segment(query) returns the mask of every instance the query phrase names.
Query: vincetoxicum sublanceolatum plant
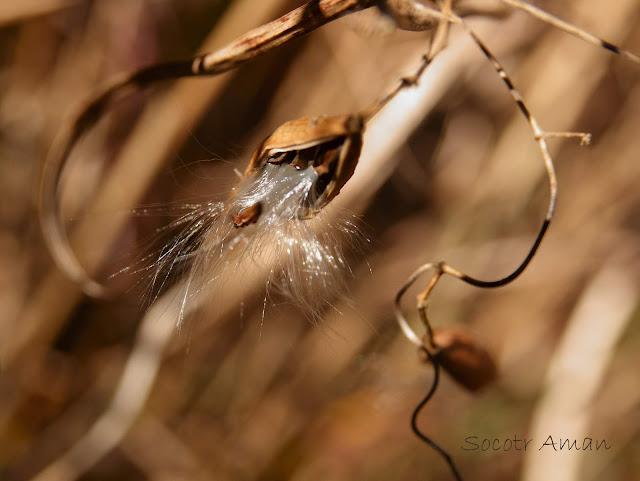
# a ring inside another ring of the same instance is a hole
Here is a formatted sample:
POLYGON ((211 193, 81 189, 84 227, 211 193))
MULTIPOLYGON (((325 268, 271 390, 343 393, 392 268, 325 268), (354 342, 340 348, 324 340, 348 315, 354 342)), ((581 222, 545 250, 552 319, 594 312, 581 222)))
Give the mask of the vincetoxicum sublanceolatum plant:
MULTIPOLYGON (((429 296, 441 277, 448 274, 477 287, 500 287, 516 279, 527 267, 538 249, 554 214, 557 190, 553 163, 545 140, 554 137, 577 137, 587 143, 589 136, 583 133, 547 132, 540 127, 497 59, 464 21, 462 15, 482 14, 482 10, 465 10, 452 0, 427 5, 413 0, 315 0, 272 22, 250 32, 221 50, 188 61, 159 64, 114 81, 87 102, 75 119, 62 130, 50 152, 44 170, 40 201, 40 217, 45 238, 59 265, 91 295, 102 296, 106 290, 84 270, 74 255, 59 217, 59 184, 66 160, 75 144, 101 117, 113 103, 158 81, 183 77, 214 75, 233 69, 257 56, 342 16, 368 8, 376 8, 393 19, 400 29, 420 31, 434 29, 431 45, 414 74, 402 79, 396 88, 385 97, 360 111, 333 117, 319 115, 285 122, 257 147, 239 183, 228 201, 210 205, 205 211, 185 216, 182 220, 187 226, 180 243, 171 246, 167 268, 172 269, 177 257, 194 261, 191 277, 204 275, 202 263, 214 262, 242 239, 246 228, 256 223, 270 229, 275 244, 298 244, 299 253, 296 262, 312 262, 303 266, 290 265, 287 272, 306 272, 283 288, 300 300, 305 290, 316 289, 314 273, 341 270, 344 266, 343 258, 317 235, 309 241, 298 243, 307 221, 313 218, 339 193, 356 169, 367 123, 403 89, 415 85, 446 42, 449 25, 458 25, 465 29, 493 66, 526 119, 539 148, 548 174, 550 193, 548 209, 540 231, 526 258, 511 275, 496 281, 484 281, 473 278, 443 262, 425 264, 412 275, 396 296, 396 317, 404 335, 417 346, 424 359, 434 365, 434 378, 428 394, 412 414, 412 426, 416 434, 443 455, 457 479, 462 479, 449 455, 418 429, 416 421, 420 411, 436 390, 441 366, 466 388, 473 390, 483 387, 495 377, 495 367, 488 353, 462 328, 432 329, 427 314, 429 296), (426 330, 425 337, 418 336, 404 317, 400 303, 408 288, 429 270, 434 274, 418 297, 416 308, 426 330), (209 242, 212 237, 227 242, 209 242)), ((503 0, 503 4, 521 9, 580 38, 638 62, 638 57, 521 1, 503 0)), ((313 310, 316 306, 303 303, 302 307, 313 310)))

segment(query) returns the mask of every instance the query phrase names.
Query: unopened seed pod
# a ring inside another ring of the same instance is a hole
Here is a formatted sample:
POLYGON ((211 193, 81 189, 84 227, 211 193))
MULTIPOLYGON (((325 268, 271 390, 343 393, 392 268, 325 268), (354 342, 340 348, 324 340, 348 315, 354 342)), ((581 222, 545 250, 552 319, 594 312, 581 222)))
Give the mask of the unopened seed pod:
POLYGON ((434 329, 433 342, 437 348, 434 357, 446 372, 450 374, 459 384, 472 391, 479 390, 493 381, 496 376, 496 367, 490 355, 473 337, 467 330, 459 327, 442 327, 434 329))
POLYGON ((268 164, 279 165, 290 168, 301 169, 313 168, 318 176, 308 205, 301 206, 298 217, 303 219, 312 217, 334 198, 353 174, 361 152, 364 123, 360 115, 306 117, 284 123, 259 145, 253 155, 244 174, 245 178, 258 172, 268 164))

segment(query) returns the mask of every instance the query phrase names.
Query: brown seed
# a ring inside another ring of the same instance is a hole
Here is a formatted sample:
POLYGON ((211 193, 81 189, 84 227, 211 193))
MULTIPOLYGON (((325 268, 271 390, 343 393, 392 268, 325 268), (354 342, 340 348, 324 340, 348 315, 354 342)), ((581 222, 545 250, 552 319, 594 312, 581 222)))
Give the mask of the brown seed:
POLYGON ((234 226, 237 228, 244 227, 257 222, 262 210, 261 204, 259 202, 241 211, 233 217, 234 226))
POLYGON ((479 390, 493 381, 496 376, 496 367, 489 353, 475 341, 469 331, 460 327, 441 327, 434 330, 433 342, 437 347, 434 357, 439 362, 443 369, 451 375, 459 384, 472 391, 479 390))

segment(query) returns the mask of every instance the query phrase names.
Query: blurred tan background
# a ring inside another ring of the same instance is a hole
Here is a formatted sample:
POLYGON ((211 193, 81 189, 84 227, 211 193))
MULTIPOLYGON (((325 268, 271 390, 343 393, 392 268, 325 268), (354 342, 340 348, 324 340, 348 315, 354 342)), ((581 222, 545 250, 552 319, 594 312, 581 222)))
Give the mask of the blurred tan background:
MULTIPOLYGON (((357 173, 331 209, 353 211, 371 244, 366 253, 346 251, 354 271, 348 300, 336 299, 318 326, 276 294, 269 298, 263 320, 264 271, 227 282, 225 294, 190 308, 182 328, 175 330, 175 293, 160 294, 150 311, 144 273, 109 276, 170 239, 171 231, 149 246, 143 240, 172 221, 170 214, 185 203, 224 199, 258 143, 282 122, 306 115, 347 113, 368 106, 414 69, 427 44, 427 34, 395 31, 369 11, 346 17, 222 76, 160 85, 117 106, 77 148, 64 183, 63 209, 83 261, 96 267, 116 293, 109 301, 88 299, 53 265, 38 228, 35 203, 41 161, 62 123, 98 85, 118 74, 164 60, 184 59, 219 46, 301 4, 291 0, 2 0, 0 16, 0 479, 5 480, 324 480, 451 480, 445 462, 410 432, 410 413, 426 392, 432 375, 397 329, 392 313, 392 298, 409 274, 423 262, 445 260, 474 276, 491 280, 508 274, 524 257, 547 208, 546 176, 530 131, 492 68, 465 35, 454 28, 449 47, 428 72, 420 88, 398 98, 371 124, 357 173), (134 215, 132 208, 163 205, 148 215, 134 215)), ((435 324, 466 324, 495 356, 501 374, 496 384, 473 396, 444 376, 439 391, 420 417, 420 427, 451 453, 466 480, 639 480, 640 332, 638 321, 640 176, 640 67, 549 27, 517 11, 501 18, 469 20, 506 68, 544 129, 592 132, 590 148, 559 140, 550 142, 557 164, 560 192, 557 215, 533 264, 517 282, 498 290, 479 290, 447 279, 435 290, 430 315, 435 324), (462 451, 468 437, 534 439, 528 451, 462 451), (537 450, 548 438, 605 439, 612 449, 575 453, 537 450)), ((556 14, 633 51, 640 52, 640 2, 583 0, 537 3, 556 14)))

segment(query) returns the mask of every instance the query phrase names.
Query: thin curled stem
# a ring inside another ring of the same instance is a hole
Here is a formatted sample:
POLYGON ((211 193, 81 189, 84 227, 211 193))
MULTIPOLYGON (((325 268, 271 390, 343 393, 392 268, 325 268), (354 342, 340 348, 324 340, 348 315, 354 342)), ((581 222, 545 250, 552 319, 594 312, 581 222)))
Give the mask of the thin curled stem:
POLYGON ((418 346, 422 346, 423 342, 410 326, 402 312, 401 301, 403 296, 411 285, 425 272, 429 270, 434 270, 434 274, 423 291, 417 297, 417 309, 422 322, 426 330, 426 341, 433 346, 433 330, 427 315, 428 299, 431 292, 444 273, 457 278, 468 284, 483 288, 494 288, 503 286, 517 279, 526 269, 537 252, 554 215, 557 197, 557 180, 553 160, 545 139, 554 137, 569 138, 580 138, 582 143, 589 143, 590 135, 586 133, 572 132, 545 132, 540 128, 538 123, 524 102, 523 98, 500 63, 489 49, 460 17, 450 14, 450 17, 464 28, 490 62, 499 76, 503 81, 509 93, 528 123, 541 153, 547 174, 549 187, 549 200, 546 214, 541 227, 527 255, 515 270, 508 275, 498 280, 487 281, 475 278, 466 274, 442 261, 438 263, 427 263, 416 270, 403 285, 396 296, 394 306, 397 322, 403 333, 409 341, 418 346))
POLYGON ((411 426, 415 435, 434 449, 446 462, 450 468, 454 476, 457 481, 464 481, 456 466, 452 458, 448 452, 420 430, 417 424, 418 417, 421 411, 434 395, 439 383, 440 371, 440 367, 439 363, 433 354, 423 346, 421 346, 421 351, 424 352, 434 368, 434 373, 431 387, 421 402, 415 408, 411 418, 411 426))

